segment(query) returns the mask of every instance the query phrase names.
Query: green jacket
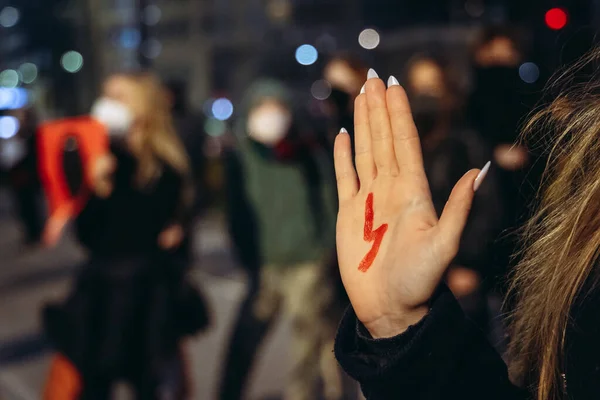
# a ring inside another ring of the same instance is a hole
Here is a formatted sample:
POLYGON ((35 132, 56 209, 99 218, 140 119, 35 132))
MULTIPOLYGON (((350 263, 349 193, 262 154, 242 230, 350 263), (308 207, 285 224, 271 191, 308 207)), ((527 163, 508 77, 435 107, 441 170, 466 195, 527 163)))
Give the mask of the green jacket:
MULTIPOLYGON (((245 133, 245 122, 249 106, 243 114, 238 127, 238 148, 228 158, 230 166, 226 170, 236 172, 228 174, 230 222, 234 244, 245 263, 253 263, 252 258, 259 257, 257 264, 267 265, 271 264, 282 265, 319 261, 333 256, 335 249, 335 230, 337 207, 333 167, 329 156, 321 149, 300 144, 292 155, 283 159, 276 157, 273 150, 251 140, 245 133)), ((291 105, 290 97, 282 86, 272 82, 255 85, 250 91, 250 100, 246 99, 245 105, 254 104, 253 100, 257 94, 264 97, 276 97, 291 105)))

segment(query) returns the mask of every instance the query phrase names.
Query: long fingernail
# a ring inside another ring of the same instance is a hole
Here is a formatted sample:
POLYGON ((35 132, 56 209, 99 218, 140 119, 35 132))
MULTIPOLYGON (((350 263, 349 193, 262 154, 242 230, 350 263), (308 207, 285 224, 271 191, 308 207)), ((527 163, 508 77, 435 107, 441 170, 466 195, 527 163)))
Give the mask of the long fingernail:
POLYGON ((399 82, 394 76, 390 76, 388 80, 388 88, 392 86, 399 86, 399 82))
POLYGON ((371 68, 368 72, 367 79, 377 78, 379 77, 375 70, 371 68))
POLYGON ((340 130, 339 134, 347 133, 346 134, 349 132, 345 129, 347 128, 342 127, 340 130))
POLYGON ((367 84, 364 84, 361 89, 360 92, 360 94, 365 94, 366 92, 365 85, 367 84))
POLYGON ((491 161, 488 161, 479 173, 474 182, 473 187, 474 192, 476 192, 479 188, 483 182, 488 172, 491 165, 491 161))

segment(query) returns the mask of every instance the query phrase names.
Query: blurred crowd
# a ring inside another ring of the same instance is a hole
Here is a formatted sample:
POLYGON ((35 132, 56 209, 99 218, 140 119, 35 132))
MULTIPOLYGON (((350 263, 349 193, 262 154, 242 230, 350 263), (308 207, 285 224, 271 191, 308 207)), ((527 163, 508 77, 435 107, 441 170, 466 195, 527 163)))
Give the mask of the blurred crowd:
MULTIPOLYGON (((188 272, 193 263, 191 248, 194 221, 202 219, 207 209, 217 207, 225 211, 233 250, 248 279, 248 290, 237 314, 221 371, 219 398, 225 400, 243 399, 257 353, 276 317, 283 313, 292 319, 291 355, 292 365, 284 399, 352 399, 332 352, 335 329, 348 303, 336 264, 335 237, 337 203, 332 153, 334 137, 343 126, 352 134, 354 100, 366 80, 368 65, 356 54, 336 54, 329 59, 321 73, 331 92, 324 100, 306 102, 287 81, 265 74, 249 85, 245 94, 237 103, 233 127, 217 141, 223 180, 221 187, 212 183, 213 162, 206 149, 216 141, 204 132, 205 120, 186 103, 185 84, 159 81, 152 73, 120 73, 108 77, 90 114, 107 128, 111 151, 84 166, 79 178, 89 189, 89 199, 73 220, 77 238, 89 255, 64 302, 48 305, 43 312, 45 330, 56 349, 45 394, 47 399, 108 399, 114 382, 129 381, 139 399, 206 398, 191 390, 185 339, 203 332, 212 320, 201 290, 190 281, 188 272)), ((436 211, 440 214, 453 187, 465 172, 492 160, 492 168, 475 201, 458 255, 445 280, 470 317, 492 336, 496 310, 490 309, 489 298, 502 295, 516 245, 515 234, 527 213, 527 206, 536 180, 534 155, 518 142, 519 126, 537 99, 527 91, 518 71, 526 56, 518 39, 508 28, 483 28, 470 49, 472 81, 468 90, 462 86, 448 59, 431 51, 416 52, 402 65, 394 65, 412 106, 412 113, 420 134, 426 171, 436 211)), ((36 143, 37 119, 33 108, 10 111, 19 122, 18 140, 22 145, 21 156, 7 166, 6 175, 23 229, 25 246, 35 246, 47 239, 36 143)))

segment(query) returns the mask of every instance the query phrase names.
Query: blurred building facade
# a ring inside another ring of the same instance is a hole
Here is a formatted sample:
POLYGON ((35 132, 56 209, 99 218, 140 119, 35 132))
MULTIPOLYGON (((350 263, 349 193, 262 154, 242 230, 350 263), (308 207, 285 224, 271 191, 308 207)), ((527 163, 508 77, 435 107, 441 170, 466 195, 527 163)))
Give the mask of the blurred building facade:
POLYGON ((85 0, 94 4, 99 31, 95 36, 100 38, 96 51, 102 59, 102 73, 137 67, 141 61, 151 65, 166 80, 179 80, 187 83, 190 104, 198 108, 212 94, 227 93, 239 94, 266 63, 272 69, 287 69, 289 64, 280 57, 285 52, 293 62, 293 49, 304 42, 315 41, 326 32, 339 30, 342 37, 344 27, 358 29, 360 16, 359 0, 322 0, 316 1, 296 0, 178 0, 85 0))
POLYGON ((410 0, 26 0, 0 0, 0 64, 2 72, 8 69, 16 71, 24 64, 34 64, 38 70, 37 79, 23 86, 50 94, 43 108, 56 109, 58 115, 86 112, 97 93, 102 77, 111 72, 137 68, 140 64, 149 65, 167 80, 178 80, 187 86, 190 105, 198 109, 211 96, 224 95, 236 98, 257 74, 273 74, 304 87, 319 76, 324 58, 329 54, 338 51, 362 52, 373 65, 398 65, 413 48, 426 47, 463 47, 473 37, 472 32, 482 25, 514 23, 524 25, 531 31, 538 31, 535 49, 542 49, 545 56, 552 55, 561 32, 549 30, 544 23, 544 13, 551 7, 563 7, 569 16, 569 28, 600 22, 600 0, 556 0, 550 5, 542 0, 436 0, 417 2, 410 0), (385 38, 376 50, 366 51, 357 44, 358 34, 366 27, 376 28, 385 38), (295 47, 305 43, 314 45, 319 52, 319 60, 312 66, 299 65, 294 58, 295 47), (61 64, 61 57, 72 49, 81 54, 83 66, 76 71, 66 72, 61 64), (9 6, 18 11, 17 17, 5 11, 9 6))

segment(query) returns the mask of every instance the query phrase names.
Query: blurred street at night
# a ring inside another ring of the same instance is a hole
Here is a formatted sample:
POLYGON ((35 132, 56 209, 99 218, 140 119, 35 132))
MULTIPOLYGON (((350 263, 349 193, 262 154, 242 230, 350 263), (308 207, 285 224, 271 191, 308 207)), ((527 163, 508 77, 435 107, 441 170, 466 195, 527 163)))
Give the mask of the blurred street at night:
MULTIPOLYGON (((24 254, 19 252, 19 225, 11 218, 10 203, 6 192, 0 191, 0 253, 3 257, 0 273, 0 321, 11 321, 11 324, 0 323, 0 399, 5 400, 37 400, 45 382, 51 354, 51 348, 40 329, 39 311, 42 304, 52 299, 59 299, 64 296, 75 271, 73 266, 82 260, 81 250, 75 245, 71 237, 65 238, 58 247, 50 250, 37 249, 24 254)), ((238 305, 246 289, 244 274, 240 273, 231 257, 221 215, 212 215, 196 227, 203 239, 193 247, 198 256, 192 274, 194 278, 205 290, 213 311, 214 324, 209 331, 192 340, 192 347, 196 393, 203 393, 197 398, 213 398, 216 384, 224 349, 238 305)), ((270 335, 252 378, 250 399, 277 398, 283 387, 284 378, 288 366, 285 355, 290 331, 289 322, 284 317, 270 335)))
MULTIPOLYGON (((389 221, 379 221, 378 201, 419 195, 430 202, 428 221, 439 222, 456 183, 474 169, 485 170, 470 186, 469 216, 457 234, 457 248, 437 276, 457 300, 456 310, 484 334, 503 355, 509 340, 501 303, 518 260, 519 234, 535 204, 547 153, 518 139, 528 118, 560 95, 551 84, 556 73, 597 45, 600 22, 600 0, 0 0, 0 400, 348 400, 360 400, 359 388, 334 347, 342 318, 359 318, 352 333, 361 336, 352 352, 373 339, 366 326, 394 313, 345 313, 365 291, 348 289, 360 274, 339 252, 352 229, 341 229, 344 191, 339 178, 353 178, 346 197, 366 197, 351 227, 361 226, 356 243, 373 242, 358 270, 377 268, 376 252, 399 248, 384 241, 389 221), (392 176, 405 168, 395 141, 413 134, 422 185, 415 191, 398 184, 402 194, 374 199, 362 186, 373 186, 382 163, 360 155, 376 156, 378 144, 385 148, 392 176), (356 112, 362 107, 390 120, 379 123, 356 112), (340 174, 340 157, 348 161, 340 174), (398 106, 391 112, 393 92, 398 106)), ((563 98, 552 118, 567 118, 580 99, 563 98)), ((395 303, 379 293, 380 286, 373 286, 373 304, 395 303)), ((598 76, 597 65, 569 81, 598 76)), ((428 296, 402 310, 426 309, 428 296)))

